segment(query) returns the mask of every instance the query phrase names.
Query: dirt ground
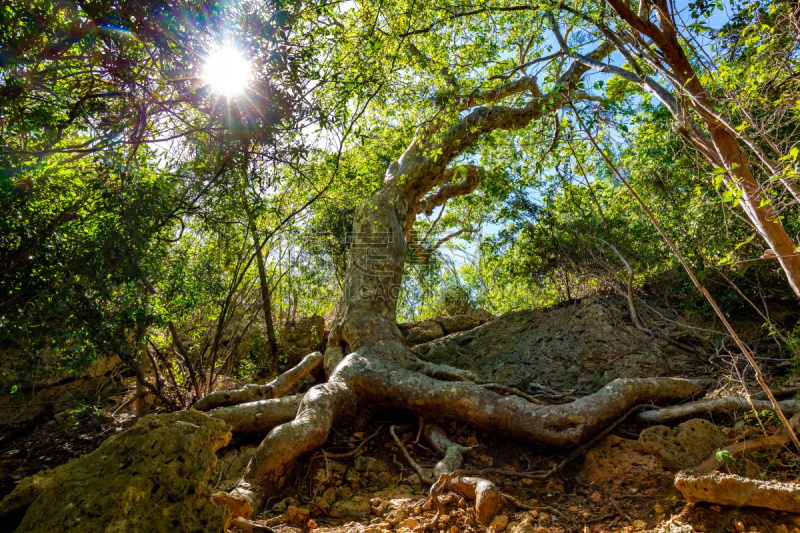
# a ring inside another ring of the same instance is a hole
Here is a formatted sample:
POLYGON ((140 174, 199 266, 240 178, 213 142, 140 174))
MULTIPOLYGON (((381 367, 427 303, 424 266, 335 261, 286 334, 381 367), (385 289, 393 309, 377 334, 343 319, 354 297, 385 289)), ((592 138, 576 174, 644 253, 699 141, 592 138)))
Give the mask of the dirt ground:
MULTIPOLYGON (((583 451, 561 472, 545 480, 532 479, 569 455, 555 450, 545 451, 454 425, 446 428, 458 443, 479 448, 465 457, 464 469, 494 482, 510 498, 505 500, 502 512, 487 529, 515 533, 615 532, 650 531, 679 532, 729 532, 800 533, 800 515, 758 509, 687 503, 673 485, 674 474, 663 467, 657 459, 643 450, 635 438, 641 428, 634 423, 624 424, 589 450, 583 451)), ((428 496, 428 486, 422 484, 389 433, 389 424, 404 424, 408 431, 398 434, 409 453, 421 467, 431 470, 437 459, 421 438, 417 443, 414 421, 391 417, 382 424, 374 423, 350 434, 336 433, 321 451, 297 464, 288 486, 279 496, 270 500, 265 510, 253 520, 277 532, 361 533, 408 532, 430 523, 437 510, 428 496)), ((475 521, 473 503, 456 493, 446 493, 439 498, 448 512, 430 531, 456 532, 487 531, 475 521)), ((233 443, 218 464, 218 489, 225 490, 237 480, 255 446, 241 440, 233 443)), ((750 470, 768 469, 770 477, 800 484, 797 466, 787 450, 774 457, 763 457, 749 464, 750 470)))
MULTIPOLYGON (((464 472, 493 481, 506 496, 502 512, 487 529, 497 532, 535 533, 660 531, 665 533, 728 532, 800 533, 800 514, 687 503, 673 485, 674 474, 640 446, 637 438, 645 426, 628 419, 601 441, 580 450, 548 450, 477 431, 468 424, 442 426, 452 440, 476 450, 464 456, 464 472), (542 475, 569 456, 574 457, 563 469, 546 479, 542 475)), ((710 324, 687 329, 648 308, 651 326, 662 325, 662 335, 690 345, 691 351, 675 348, 675 343, 652 339, 628 324, 627 310, 616 297, 601 297, 556 307, 550 310, 509 313, 478 327, 419 344, 414 348, 422 358, 469 368, 483 379, 517 387, 548 402, 562 403, 589 393, 618 376, 693 375, 712 377, 739 372, 735 357, 721 357, 710 324)), ((262 513, 252 518, 259 531, 291 532, 374 533, 423 531, 437 512, 425 485, 389 432, 392 426, 412 459, 429 472, 439 459, 418 435, 419 421, 402 411, 363 412, 357 420, 333 429, 324 447, 298 461, 282 493, 269 500, 262 513)), ((18 480, 94 450, 107 438, 134 423, 132 414, 107 415, 134 393, 130 385, 95 404, 107 403, 105 411, 84 401, 75 408, 46 415, 39 421, 5 424, 0 432, 0 499, 10 492, 18 480)), ((800 456, 787 449, 777 452, 761 451, 726 468, 741 475, 800 483, 800 456)), ((219 460, 211 477, 216 491, 229 491, 241 477, 261 438, 237 436, 218 453, 219 460)), ((473 502, 454 492, 438 495, 447 512, 427 531, 456 532, 487 531, 475 519, 473 502)), ((747 432, 754 439, 776 431, 774 424, 761 429, 756 418, 714 421, 731 440, 747 432)), ((747 340, 771 357, 770 339, 754 324, 747 340)), ((777 379, 787 371, 783 361, 765 366, 770 384, 791 386, 777 379)), ((736 388, 737 382, 719 380, 718 389, 736 388)), ((226 381, 224 389, 243 385, 226 381)), ((696 326, 698 321, 680 317, 696 326)), ((0 531, 9 530, 0 522, 0 531)))

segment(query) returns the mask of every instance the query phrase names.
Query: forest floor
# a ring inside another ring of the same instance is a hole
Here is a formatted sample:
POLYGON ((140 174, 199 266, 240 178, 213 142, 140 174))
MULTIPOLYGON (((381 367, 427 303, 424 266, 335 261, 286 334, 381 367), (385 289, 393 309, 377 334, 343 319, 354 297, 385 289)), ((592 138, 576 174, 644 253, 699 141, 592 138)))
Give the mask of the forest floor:
MULTIPOLYGON (((800 533, 800 515, 747 507, 735 508, 703 503, 688 504, 673 484, 674 475, 638 444, 639 425, 629 421, 591 448, 584 450, 567 468, 545 480, 531 479, 564 459, 569 453, 554 451, 542 454, 534 447, 477 431, 467 426, 445 426, 454 441, 467 446, 478 446, 475 452, 465 456, 464 468, 494 482, 504 494, 512 495, 514 503, 507 501, 489 531, 515 533, 566 533, 654 531, 682 533, 701 532, 727 532, 800 533)), ((385 412, 347 432, 334 432, 324 447, 298 462, 282 493, 270 500, 262 513, 251 518, 265 529, 283 533, 410 533, 416 527, 430 523, 436 511, 428 496, 428 486, 423 484, 388 431, 392 425, 403 430, 396 433, 408 452, 421 467, 430 470, 439 458, 416 435, 415 422, 402 413, 385 412)), ((110 435, 130 425, 133 419, 103 428, 82 426, 82 435, 68 433, 56 424, 45 424, 30 435, 0 450, 1 497, 11 490, 15 482, 44 468, 51 468, 95 449, 110 435)), ((795 454, 785 450, 777 454, 763 453, 742 462, 731 471, 800 484, 800 464, 795 454)), ((229 489, 241 475, 258 443, 258 438, 237 438, 217 454, 221 457, 214 472, 215 490, 229 489)), ((448 513, 433 530, 451 533, 487 530, 475 522, 471 502, 452 492, 439 496, 448 513)), ((725 431, 734 437, 734 429, 725 431)), ((766 427, 768 433, 778 428, 766 427)))
MULTIPOLYGON (((442 426, 453 441, 477 448, 465 456, 463 470, 494 482, 508 497, 489 530, 499 533, 582 533, 612 531, 800 533, 800 515, 747 507, 737 508, 685 501, 674 485, 674 474, 638 443, 639 433, 646 427, 632 418, 621 423, 607 437, 581 450, 549 450, 478 431, 467 423, 442 426), (541 475, 570 455, 574 457, 564 468, 543 480, 541 475)), ((752 392, 758 392, 733 357, 721 357, 711 324, 693 318, 694 329, 681 329, 678 318, 655 306, 643 311, 650 324, 661 324, 661 338, 654 339, 631 326, 623 299, 600 297, 544 310, 513 312, 477 327, 419 343, 413 348, 421 357, 471 368, 482 380, 502 382, 557 403, 573 401, 617 377, 664 375, 718 377, 718 390, 738 391, 743 383, 720 377, 727 365, 730 377, 742 376, 752 392), (695 348, 697 353, 679 349, 662 338, 667 335, 695 348)), ((364 411, 351 425, 333 429, 324 447, 299 460, 281 493, 268 501, 262 513, 250 518, 264 530, 286 533, 408 533, 431 522, 436 510, 424 485, 403 452, 407 452, 420 467, 430 472, 439 458, 418 435, 419 421, 400 411, 364 411), (403 447, 389 434, 393 426, 403 447)), ((133 393, 131 387, 93 404, 85 402, 40 420, 4 426, 0 442, 0 500, 20 479, 96 449, 106 439, 134 423, 132 414, 107 415, 133 393)), ((800 484, 800 458, 785 447, 777 452, 761 451, 722 468, 745 476, 800 484)), ((241 476, 262 437, 235 436, 229 445, 218 451, 219 462, 211 474, 214 490, 229 490, 241 476)), ((430 531, 457 532, 486 531, 474 518, 474 503, 454 492, 438 496, 447 511, 430 531)), ((746 433, 756 437, 774 434, 778 429, 772 418, 739 417, 713 420, 729 442, 746 433)), ((770 342, 757 325, 741 323, 749 342, 761 347, 768 378, 776 386, 788 367, 769 350, 770 342)), ((781 388, 793 385, 783 378, 781 388)))
MULTIPOLYGON (((734 508, 702 503, 688 504, 673 484, 674 473, 667 470, 637 442, 639 425, 622 423, 615 431, 579 456, 561 472, 545 480, 531 479, 566 458, 566 453, 539 454, 529 446, 454 425, 447 428, 456 441, 467 446, 479 445, 477 451, 466 456, 463 468, 494 482, 515 503, 507 502, 488 530, 515 533, 611 532, 615 531, 732 532, 794 533, 800 531, 800 515, 747 507, 734 508)), ((428 497, 428 486, 422 484, 389 433, 389 424, 415 425, 396 414, 353 433, 333 435, 323 449, 299 462, 288 485, 254 520, 282 533, 367 533, 410 532, 431 522, 436 510, 428 497)), ((740 462, 742 473, 800 483, 800 469, 795 454, 785 451, 740 462)), ((475 523, 471 502, 452 492, 439 497, 448 512, 432 530, 456 533, 487 530, 475 523)), ((234 442, 220 462, 218 489, 234 482, 254 449, 245 442, 234 442)), ((416 441, 416 430, 397 434, 406 449, 420 466, 430 470, 438 459, 422 440, 416 441)))

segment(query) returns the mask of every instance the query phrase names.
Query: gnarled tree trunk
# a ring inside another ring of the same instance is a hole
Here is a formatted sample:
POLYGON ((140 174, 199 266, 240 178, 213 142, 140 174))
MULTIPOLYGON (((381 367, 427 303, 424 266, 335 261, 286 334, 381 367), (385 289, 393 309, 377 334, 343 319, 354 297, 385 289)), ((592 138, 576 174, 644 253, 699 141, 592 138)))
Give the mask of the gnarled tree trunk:
MULTIPOLYGON (((214 495, 217 503, 230 506, 235 515, 247 516, 262 505, 264 498, 280 489, 297 457, 323 444, 333 423, 356 414, 359 405, 385 405, 409 410, 431 421, 466 420, 485 430, 498 432, 534 443, 553 446, 578 445, 634 405, 647 401, 673 401, 695 395, 704 385, 700 382, 671 378, 616 380, 597 393, 569 404, 553 406, 535 404, 516 396, 504 396, 470 380, 468 373, 419 360, 406 346, 396 323, 396 310, 406 255, 407 235, 418 213, 439 207, 449 198, 470 193, 480 184, 482 170, 469 164, 448 169, 449 164, 482 135, 497 129, 520 128, 576 100, 589 97, 573 89, 587 68, 574 62, 562 75, 555 90, 543 95, 532 78, 517 80, 499 88, 472 96, 466 105, 475 109, 439 134, 434 126, 420 132, 404 154, 388 168, 382 188, 356 211, 351 242, 350 261, 338 310, 324 355, 324 367, 329 380, 308 390, 300 404, 295 418, 272 429, 258 449, 242 480, 231 492, 214 495), (526 90, 533 94, 520 108, 490 104, 526 90), (437 374, 461 380, 441 381, 437 374)), ((605 43, 589 55, 599 61, 611 51, 605 43)), ((224 416, 231 418, 230 407, 224 416)))

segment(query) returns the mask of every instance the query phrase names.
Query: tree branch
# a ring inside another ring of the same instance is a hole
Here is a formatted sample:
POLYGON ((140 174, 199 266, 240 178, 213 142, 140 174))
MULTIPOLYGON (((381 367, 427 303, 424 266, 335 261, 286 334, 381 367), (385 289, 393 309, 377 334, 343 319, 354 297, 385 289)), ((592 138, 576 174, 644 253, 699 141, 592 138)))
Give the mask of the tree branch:
POLYGON ((415 214, 423 212, 428 216, 431 216, 435 208, 443 204, 451 198, 469 194, 474 191, 483 179, 484 172, 482 168, 474 165, 462 165, 457 167, 446 170, 442 175, 441 182, 446 183, 440 189, 420 200, 416 207, 415 214), (454 183, 448 183, 452 178, 463 174, 464 178, 454 183))

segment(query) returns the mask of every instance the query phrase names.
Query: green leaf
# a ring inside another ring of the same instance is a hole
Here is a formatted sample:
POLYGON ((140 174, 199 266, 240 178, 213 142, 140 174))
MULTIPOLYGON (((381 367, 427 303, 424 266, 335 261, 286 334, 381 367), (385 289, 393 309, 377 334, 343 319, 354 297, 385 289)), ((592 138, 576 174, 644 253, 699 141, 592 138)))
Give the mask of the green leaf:
POLYGON ((717 460, 725 464, 735 463, 736 461, 732 454, 727 450, 718 450, 715 454, 717 460))

